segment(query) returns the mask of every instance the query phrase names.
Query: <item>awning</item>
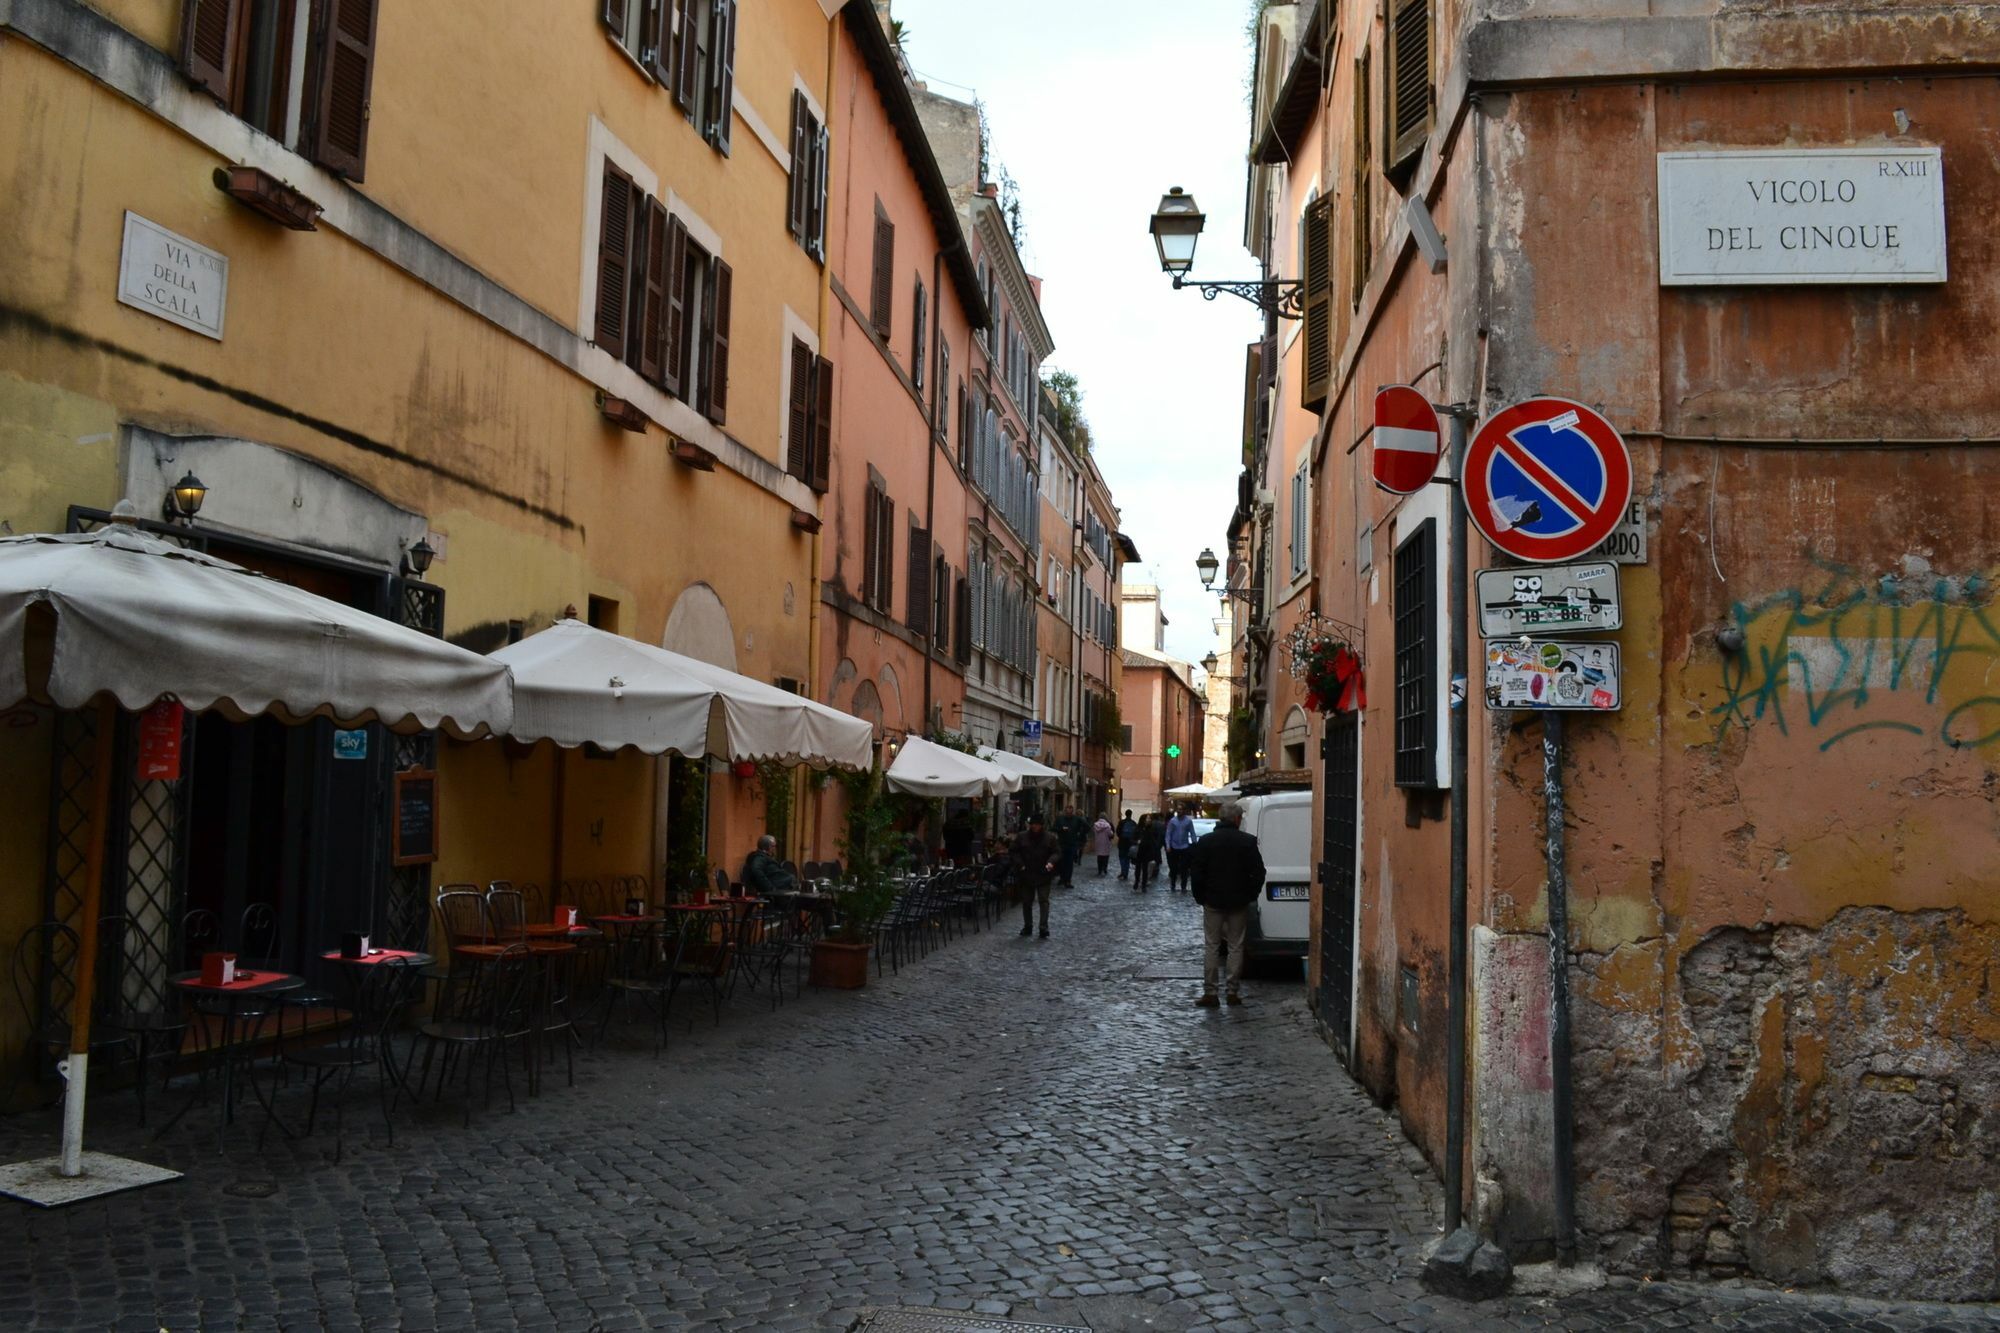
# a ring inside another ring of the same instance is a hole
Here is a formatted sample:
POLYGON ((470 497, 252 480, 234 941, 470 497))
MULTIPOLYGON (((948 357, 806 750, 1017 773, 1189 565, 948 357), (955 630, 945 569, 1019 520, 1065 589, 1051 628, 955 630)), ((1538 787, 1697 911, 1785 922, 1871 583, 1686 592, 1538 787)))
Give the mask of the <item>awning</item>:
POLYGON ((507 667, 420 632, 127 526, 115 525, 91 533, 0 538, 0 708, 32 698, 75 710, 102 694, 136 712, 169 695, 193 711, 215 710, 238 720, 267 713, 291 724, 324 716, 345 727, 378 720, 401 732, 440 728, 464 738, 506 729, 513 717, 507 667))
POLYGON ((1192 798, 1208 798, 1212 792, 1202 783, 1192 783, 1166 790, 1162 795, 1192 798))
POLYGON ((644 752, 869 768, 873 762, 873 724, 755 679, 566 618, 543 631, 490 655, 513 670, 515 715, 508 734, 525 741, 549 739, 566 748, 591 743, 610 750, 630 746, 644 752))
POLYGON ((905 741, 899 754, 884 777, 889 789, 933 797, 973 797, 1011 792, 1020 788, 1021 778, 992 762, 912 736, 905 741))
POLYGON ((1057 787, 1072 789, 1074 785, 1067 775, 1056 769, 1015 753, 990 747, 980 747, 977 753, 979 757, 1018 777, 1022 787, 1036 788, 1057 787))

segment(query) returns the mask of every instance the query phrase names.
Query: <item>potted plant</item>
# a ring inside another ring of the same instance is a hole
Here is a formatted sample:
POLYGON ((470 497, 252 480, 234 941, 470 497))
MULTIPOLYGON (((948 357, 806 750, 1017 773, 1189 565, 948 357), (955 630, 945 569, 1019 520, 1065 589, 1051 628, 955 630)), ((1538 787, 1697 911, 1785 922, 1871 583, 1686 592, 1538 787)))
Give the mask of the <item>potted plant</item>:
POLYGON ((1289 634, 1290 673, 1306 687, 1305 707, 1319 713, 1358 711, 1366 705, 1365 683, 1360 652, 1344 626, 1315 614, 1309 613, 1289 634))
POLYGON ((836 922, 826 936, 813 945, 810 978, 815 986, 848 989, 858 988, 866 984, 868 956, 880 924, 895 902, 896 888, 891 872, 902 856, 890 833, 895 820, 895 806, 883 788, 880 768, 861 774, 841 774, 839 779, 849 795, 848 825, 839 843, 849 872, 836 891, 836 922))

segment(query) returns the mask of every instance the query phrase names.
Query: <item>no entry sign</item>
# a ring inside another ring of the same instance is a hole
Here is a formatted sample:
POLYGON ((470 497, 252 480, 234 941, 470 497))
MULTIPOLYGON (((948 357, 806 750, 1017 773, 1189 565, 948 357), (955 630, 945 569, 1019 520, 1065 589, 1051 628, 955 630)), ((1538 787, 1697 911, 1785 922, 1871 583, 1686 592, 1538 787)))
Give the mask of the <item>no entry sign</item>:
POLYGON ((1506 407, 1482 423, 1467 450, 1463 482, 1468 518, 1497 549, 1523 560, 1544 563, 1574 560, 1587 555, 1617 528, 1627 509, 1632 488, 1632 465, 1623 439, 1605 419, 1586 406, 1559 398, 1534 398, 1506 407))
POLYGON ((1442 451, 1440 424, 1436 411, 1422 393, 1407 386, 1396 385, 1383 388, 1376 394, 1372 438, 1372 474, 1378 487, 1395 494, 1410 494, 1421 489, 1433 479, 1442 451))

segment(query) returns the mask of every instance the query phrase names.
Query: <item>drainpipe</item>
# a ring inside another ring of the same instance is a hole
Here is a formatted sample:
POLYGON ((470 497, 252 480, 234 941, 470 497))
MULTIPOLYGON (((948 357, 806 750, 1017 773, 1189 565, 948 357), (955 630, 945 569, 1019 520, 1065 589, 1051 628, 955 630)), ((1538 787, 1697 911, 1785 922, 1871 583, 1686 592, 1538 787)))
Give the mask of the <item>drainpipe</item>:
MULTIPOLYGON (((963 249, 964 239, 962 230, 957 238, 934 253, 932 292, 934 335, 929 368, 932 378, 930 419, 925 422, 927 458, 925 529, 929 541, 936 545, 934 513, 938 444, 937 426, 949 404, 948 389, 940 373, 938 349, 945 345, 943 294, 941 284, 941 271, 944 257, 963 249)), ((923 718, 926 732, 931 724, 933 706, 932 661, 936 645, 936 617, 934 611, 938 590, 932 588, 933 610, 926 615, 923 676, 923 718)), ((934 570, 934 559, 929 551, 924 556, 934 570)))
POLYGON ((1450 929, 1447 1010, 1447 1138, 1445 1157, 1446 1233, 1455 1232, 1462 1225, 1463 1185, 1468 906, 1467 901, 1469 782, 1468 593, 1469 566, 1467 511, 1460 482, 1467 445, 1467 417, 1477 409, 1458 405, 1447 409, 1450 430, 1451 498, 1448 595, 1450 682, 1449 728, 1451 757, 1450 823, 1450 929))
MULTIPOLYGON (((822 534, 817 531, 809 536, 807 677, 806 685, 807 698, 815 698, 820 679, 821 657, 820 639, 822 534)), ((817 846, 821 809, 820 787, 806 781, 802 773, 795 769, 793 781, 811 790, 810 813, 806 809, 808 802, 797 799, 798 785, 795 790, 793 823, 798 835, 791 847, 817 846)), ((836 26, 840 21, 837 13, 828 17, 826 69, 822 106, 827 109, 829 156, 832 150, 831 126, 838 40, 836 26)), ((828 333, 827 324, 830 305, 831 259, 821 263, 821 275, 818 287, 815 331, 823 355, 828 333)), ((821 497, 821 510, 828 508, 825 497, 821 497)), ((828 178, 833 177, 829 163, 828 178)))

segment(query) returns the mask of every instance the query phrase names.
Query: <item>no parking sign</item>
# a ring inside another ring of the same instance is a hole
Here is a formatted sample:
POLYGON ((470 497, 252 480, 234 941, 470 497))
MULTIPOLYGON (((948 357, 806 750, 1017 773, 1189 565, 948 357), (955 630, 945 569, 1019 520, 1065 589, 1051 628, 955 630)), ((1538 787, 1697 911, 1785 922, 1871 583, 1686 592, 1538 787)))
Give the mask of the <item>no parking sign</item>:
POLYGON ((1504 408, 1482 423, 1467 449, 1462 485, 1469 519, 1495 548, 1528 562, 1551 563, 1579 559, 1594 549, 1616 529, 1630 504, 1633 465, 1621 436, 1604 418, 1586 406, 1564 399, 1543 397, 1526 400, 1504 408))

